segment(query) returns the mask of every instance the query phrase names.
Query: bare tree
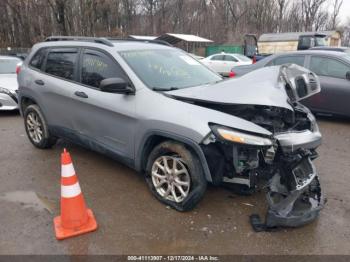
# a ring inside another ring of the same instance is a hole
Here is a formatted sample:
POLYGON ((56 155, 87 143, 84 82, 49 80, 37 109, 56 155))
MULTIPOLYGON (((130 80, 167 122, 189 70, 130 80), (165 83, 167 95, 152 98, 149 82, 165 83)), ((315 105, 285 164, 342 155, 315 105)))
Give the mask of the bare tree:
POLYGON ((288 3, 286 0, 277 0, 278 10, 278 27, 277 31, 280 32, 284 31, 283 30, 283 22, 284 14, 285 14, 288 3))
POLYGON ((338 18, 340 11, 341 6, 342 8, 343 0, 333 0, 332 9, 333 7, 333 12, 331 14, 331 21, 330 28, 328 28, 333 30, 336 29, 339 23, 338 18))
POLYGON ((314 29, 315 21, 316 18, 321 10, 322 6, 326 1, 327 0, 302 0, 302 11, 304 18, 304 30, 307 31, 311 31, 314 29))
POLYGON ((329 13, 323 10, 318 12, 314 19, 314 30, 317 31, 324 30, 328 29, 326 27, 329 20, 329 13))
POLYGON ((65 13, 66 8, 67 0, 48 0, 48 2, 51 7, 55 18, 56 18, 56 22, 58 23, 59 27, 59 33, 63 35, 67 35, 68 33, 67 29, 66 28, 66 11, 65 13))
POLYGON ((117 36, 125 37, 130 34, 151 35, 160 35, 166 32, 170 32, 194 34, 209 38, 219 43, 242 43, 244 34, 249 33, 260 34, 270 32, 287 32, 319 30, 336 28, 339 23, 339 12, 344 0, 212 0, 15 0, 0 0, 0 47, 9 46, 23 46, 28 47, 50 35, 117 36), (328 5, 332 8, 327 10, 328 5))

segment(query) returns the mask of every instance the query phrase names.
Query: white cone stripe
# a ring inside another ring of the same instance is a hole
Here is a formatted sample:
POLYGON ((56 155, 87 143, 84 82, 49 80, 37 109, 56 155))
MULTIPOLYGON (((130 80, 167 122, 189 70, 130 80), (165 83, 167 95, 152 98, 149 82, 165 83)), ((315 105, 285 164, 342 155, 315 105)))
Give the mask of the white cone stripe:
POLYGON ((75 172, 74 167, 72 163, 66 165, 62 165, 62 169, 61 174, 62 177, 70 177, 75 175, 75 172))
POLYGON ((72 198, 78 196, 80 193, 81 195, 81 189, 79 184, 78 182, 72 185, 67 186, 61 185, 61 196, 65 198, 72 198))

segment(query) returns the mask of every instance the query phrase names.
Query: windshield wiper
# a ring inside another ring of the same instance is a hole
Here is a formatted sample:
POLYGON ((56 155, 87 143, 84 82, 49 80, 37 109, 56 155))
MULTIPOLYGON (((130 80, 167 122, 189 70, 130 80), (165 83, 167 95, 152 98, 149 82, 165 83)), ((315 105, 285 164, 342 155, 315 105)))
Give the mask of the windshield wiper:
POLYGON ((170 91, 177 90, 180 88, 176 87, 171 87, 167 89, 166 88, 154 87, 151 89, 154 91, 170 91))

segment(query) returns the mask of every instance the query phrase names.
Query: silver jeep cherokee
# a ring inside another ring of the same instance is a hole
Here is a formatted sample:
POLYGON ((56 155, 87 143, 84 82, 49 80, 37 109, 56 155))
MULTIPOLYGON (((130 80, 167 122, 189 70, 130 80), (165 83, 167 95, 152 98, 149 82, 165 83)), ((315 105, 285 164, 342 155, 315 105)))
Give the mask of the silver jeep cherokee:
POLYGON ((190 210, 201 200, 208 182, 217 185, 230 185, 242 193, 250 193, 259 188, 266 191, 268 207, 265 227, 288 226, 300 226, 315 219, 323 206, 323 200, 315 166, 311 161, 317 157, 316 149, 321 143, 321 135, 314 117, 299 101, 320 91, 319 80, 314 73, 295 65, 287 65, 263 68, 237 79, 225 80, 183 51, 160 42, 97 38, 65 37, 50 37, 44 42, 34 45, 18 76, 20 108, 29 140, 38 148, 48 148, 54 145, 58 138, 63 138, 115 158, 142 173, 151 191, 158 200, 180 211, 190 210))

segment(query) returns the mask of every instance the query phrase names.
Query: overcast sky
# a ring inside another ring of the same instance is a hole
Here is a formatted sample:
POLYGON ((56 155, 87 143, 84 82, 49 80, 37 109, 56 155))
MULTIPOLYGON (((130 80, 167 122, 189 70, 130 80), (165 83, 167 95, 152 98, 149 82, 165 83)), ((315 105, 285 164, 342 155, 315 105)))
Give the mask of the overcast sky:
POLYGON ((347 22, 348 18, 350 19, 350 0, 343 0, 343 2, 341 10, 339 15, 341 20, 341 23, 344 24, 347 22))

